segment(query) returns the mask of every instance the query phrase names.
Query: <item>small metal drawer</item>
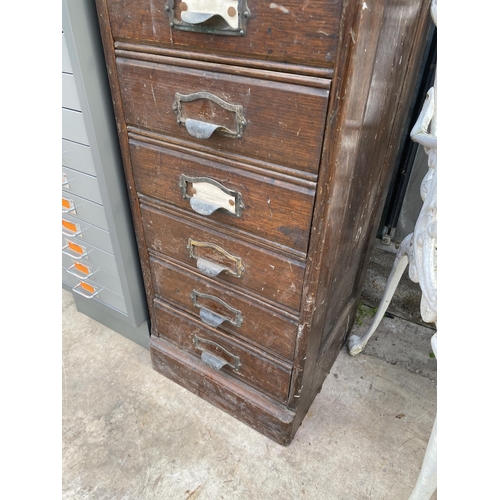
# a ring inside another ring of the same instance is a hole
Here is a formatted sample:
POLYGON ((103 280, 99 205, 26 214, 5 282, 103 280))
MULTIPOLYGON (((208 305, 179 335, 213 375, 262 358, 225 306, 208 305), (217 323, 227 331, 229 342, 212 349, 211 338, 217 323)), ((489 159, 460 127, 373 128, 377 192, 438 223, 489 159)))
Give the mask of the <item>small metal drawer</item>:
POLYGON ((97 178, 63 166, 62 169, 63 178, 62 183, 62 187, 63 191, 73 194, 102 205, 102 199, 98 183, 97 178))
POLYGON ((64 33, 62 33, 62 72, 67 73, 73 73, 71 62, 69 56, 67 45, 64 33))
POLYGON ((105 270, 110 273, 118 276, 118 271, 115 256, 92 245, 82 241, 78 238, 62 236, 62 250, 63 256, 67 256, 83 263, 87 263, 98 268, 105 270))
POLYGON ((82 244, 89 243, 96 247, 113 254, 113 248, 109 232, 83 221, 77 219, 68 214, 64 214, 62 217, 62 234, 65 236, 72 237, 77 242, 81 242, 82 244))
POLYGON ((70 274, 66 268, 62 267, 62 281, 72 287, 74 292, 86 298, 98 301, 110 306, 119 311, 127 314, 127 312, 124 298, 120 295, 90 280, 82 280, 71 274, 70 274), (89 287, 87 290, 85 284, 89 287), (85 285, 81 285, 82 281, 85 285))
POLYGON ((83 117, 82 113, 78 111, 74 111, 62 108, 62 137, 65 139, 71 140, 79 143, 88 145, 89 141, 83 117))
POLYGON ((79 98, 75 81, 75 78, 72 74, 62 73, 62 108, 68 108, 74 110, 80 111, 82 110, 79 98))
POLYGON ((96 176, 96 173, 92 156, 92 153, 89 146, 62 139, 62 165, 89 175, 96 176))
POLYGON ((74 194, 70 194, 63 191, 62 194, 62 211, 63 215, 68 214, 80 220, 87 222, 105 230, 109 230, 103 206, 80 197, 74 194))
POLYGON ((67 269, 69 273, 80 279, 86 280, 90 280, 120 295, 123 295, 123 291, 119 277, 88 262, 84 262, 80 259, 71 258, 66 254, 62 254, 62 265, 67 269))

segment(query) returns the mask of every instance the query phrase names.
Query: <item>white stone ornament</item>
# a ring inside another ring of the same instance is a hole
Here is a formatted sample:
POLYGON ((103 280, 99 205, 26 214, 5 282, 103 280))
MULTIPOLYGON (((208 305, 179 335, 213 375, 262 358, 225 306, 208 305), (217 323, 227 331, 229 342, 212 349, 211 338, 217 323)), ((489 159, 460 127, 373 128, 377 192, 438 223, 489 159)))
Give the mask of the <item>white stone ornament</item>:
MULTIPOLYGON (((420 114, 410 134, 413 140, 423 146, 428 158, 428 171, 422 182, 420 192, 423 202, 413 233, 409 234, 402 242, 398 251, 382 298, 375 316, 368 330, 362 337, 351 335, 348 340, 349 353, 354 356, 360 353, 364 348, 383 318, 405 269, 409 265, 409 276, 412 281, 419 284, 422 292, 420 311, 424 322, 437 324, 437 72, 434 85, 428 92, 420 114)), ((409 500, 429 500, 437 487, 437 418, 432 430, 419 476, 409 500)), ((437 0, 433 0, 431 6, 431 15, 437 27, 437 0)), ((434 354, 437 359, 437 332, 430 341, 434 354)))

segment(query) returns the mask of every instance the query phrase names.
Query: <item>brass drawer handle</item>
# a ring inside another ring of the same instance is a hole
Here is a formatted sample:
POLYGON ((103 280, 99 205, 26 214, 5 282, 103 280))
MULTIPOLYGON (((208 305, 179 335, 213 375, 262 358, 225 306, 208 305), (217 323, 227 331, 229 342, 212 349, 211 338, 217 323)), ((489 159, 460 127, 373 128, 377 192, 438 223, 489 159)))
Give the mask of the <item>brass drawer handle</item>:
POLYGON ((215 296, 207 294, 203 294, 194 290, 193 289, 191 296, 194 306, 200 308, 200 319, 209 326, 216 328, 220 326, 225 321, 227 321, 235 326, 239 328, 243 322, 242 312, 232 307, 222 300, 215 296), (198 302, 198 298, 214 301, 221 305, 231 313, 233 314, 233 318, 214 312, 198 302))
POLYGON ((176 93, 174 101, 173 108, 176 114, 178 123, 185 126, 189 134, 194 138, 203 140, 210 138, 215 131, 221 135, 238 138, 242 138, 243 129, 246 124, 246 120, 243 116, 243 107, 240 105, 236 105, 228 103, 208 92, 200 92, 187 95, 176 93), (183 103, 195 101, 199 99, 206 99, 213 102, 225 110, 235 113, 236 130, 232 130, 222 125, 202 121, 195 119, 187 118, 183 113, 183 103))
POLYGON ((241 367, 241 362, 239 357, 231 353, 218 344, 212 341, 203 339, 195 335, 194 334, 193 341, 195 348, 202 351, 201 358, 203 362, 213 369, 219 371, 223 366, 227 365, 237 371, 239 371, 241 367), (203 344, 214 347, 219 350, 232 359, 232 363, 208 350, 206 348, 203 344))
POLYGON ((247 5, 247 0, 168 0, 165 6, 165 10, 169 18, 171 28, 187 31, 222 35, 243 36, 246 32, 246 24, 251 15, 247 5))
POLYGON ((197 263, 197 267, 202 274, 209 277, 215 277, 224 272, 233 276, 240 278, 245 270, 241 258, 232 255, 222 248, 214 244, 207 242, 199 242, 189 238, 187 247, 189 252, 189 257, 196 259, 197 263), (197 255, 197 252, 204 251, 200 249, 210 249, 211 253, 213 257, 219 257, 227 261, 230 266, 208 260, 201 255, 197 255))
POLYGON ((180 182, 181 191, 183 198, 189 200, 191 208, 196 212, 202 215, 208 216, 220 209, 226 213, 240 217, 244 208, 241 193, 229 189, 218 182, 212 179, 204 177, 189 177, 182 174, 180 182))

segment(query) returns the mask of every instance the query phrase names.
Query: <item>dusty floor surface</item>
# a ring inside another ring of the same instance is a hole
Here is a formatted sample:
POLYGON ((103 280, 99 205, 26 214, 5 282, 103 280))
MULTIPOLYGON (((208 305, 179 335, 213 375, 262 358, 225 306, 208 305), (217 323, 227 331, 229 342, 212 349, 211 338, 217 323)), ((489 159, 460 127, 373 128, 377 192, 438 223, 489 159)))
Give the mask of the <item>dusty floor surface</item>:
MULTIPOLYGON (((373 355, 362 354, 353 358, 343 349, 291 445, 283 448, 152 370, 148 351, 78 312, 69 292, 63 291, 63 428, 63 499, 70 499, 191 500, 222 499, 400 500, 408 498, 418 474, 436 412, 436 387, 431 363, 428 378, 373 355)), ((391 345, 408 333, 396 334, 381 326, 391 345)), ((422 359, 426 361, 428 346, 423 342, 422 359)), ((430 338, 431 331, 423 331, 423 337, 430 338)))

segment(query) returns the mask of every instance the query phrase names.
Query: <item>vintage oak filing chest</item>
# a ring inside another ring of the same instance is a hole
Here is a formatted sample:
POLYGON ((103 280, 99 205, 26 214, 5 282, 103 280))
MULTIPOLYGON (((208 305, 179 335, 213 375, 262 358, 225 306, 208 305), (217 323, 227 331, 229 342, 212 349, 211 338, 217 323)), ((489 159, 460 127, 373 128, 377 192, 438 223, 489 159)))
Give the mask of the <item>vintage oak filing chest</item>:
POLYGON ((427 0, 289 0, 280 4, 254 0, 96 0, 152 326, 150 346, 153 368, 281 444, 289 444, 326 377, 353 323, 369 255, 411 99, 429 23, 427 0))

